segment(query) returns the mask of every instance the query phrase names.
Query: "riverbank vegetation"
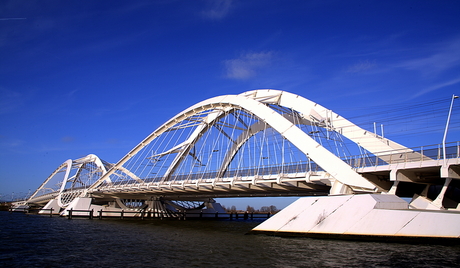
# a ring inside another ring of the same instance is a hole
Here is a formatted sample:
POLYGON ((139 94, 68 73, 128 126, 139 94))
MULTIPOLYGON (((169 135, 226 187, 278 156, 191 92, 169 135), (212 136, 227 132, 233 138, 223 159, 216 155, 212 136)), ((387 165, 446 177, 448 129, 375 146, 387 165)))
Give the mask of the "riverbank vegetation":
POLYGON ((246 210, 240 210, 236 209, 236 206, 232 205, 232 206, 228 208, 224 206, 221 206, 229 213, 242 213, 246 212, 251 213, 267 213, 274 214, 280 211, 277 207, 273 205, 267 206, 263 206, 259 209, 255 209, 255 208, 249 205, 246 208, 246 210))

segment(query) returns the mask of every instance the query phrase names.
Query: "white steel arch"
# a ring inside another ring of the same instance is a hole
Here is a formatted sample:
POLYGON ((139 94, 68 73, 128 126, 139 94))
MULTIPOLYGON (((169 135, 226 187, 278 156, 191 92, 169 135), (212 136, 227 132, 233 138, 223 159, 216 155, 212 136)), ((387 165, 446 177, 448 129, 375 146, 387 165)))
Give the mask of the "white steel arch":
POLYGON ((401 150, 401 152, 407 152, 411 150, 397 143, 365 130, 330 110, 301 96, 289 92, 270 89, 263 90, 255 90, 242 93, 241 95, 250 97, 263 103, 275 104, 293 109, 299 112, 303 118, 313 123, 317 123, 321 124, 325 127, 338 132, 370 152, 380 157, 384 158, 384 152, 392 151, 393 154, 397 150, 401 150))
MULTIPOLYGON (((313 102, 294 94, 277 90, 256 90, 237 95, 227 95, 208 99, 188 108, 171 119, 157 129, 127 154, 110 170, 91 186, 88 190, 94 189, 105 180, 109 182, 109 176, 117 170, 122 170, 122 165, 156 138, 169 130, 177 123, 189 117, 210 109, 214 110, 195 130, 193 134, 184 142, 167 152, 161 153, 162 155, 173 152, 179 153, 168 170, 167 175, 171 173, 203 133, 207 130, 209 123, 217 119, 222 115, 233 109, 241 109, 247 111, 256 116, 287 139, 306 155, 312 159, 340 183, 358 190, 374 191, 375 186, 357 173, 347 164, 323 147, 301 130, 286 116, 281 115, 266 105, 275 104, 293 109, 301 114, 306 124, 322 124, 322 126, 338 132, 369 151, 375 154, 382 151, 387 151, 396 149, 404 151, 408 148, 368 132, 336 114, 313 102)), ((251 135, 247 134, 236 143, 243 143, 251 135)), ((239 149, 231 149, 229 159, 239 149)), ((225 169, 226 164, 223 163, 221 171, 225 169)), ((252 130, 247 133, 253 133, 257 130, 252 130)), ((343 188, 337 192, 343 192, 343 188)))
MULTIPOLYGON (((359 127, 337 114, 311 101, 300 96, 288 92, 270 89, 258 90, 250 91, 240 94, 241 95, 253 98, 263 103, 275 104, 281 106, 287 107, 300 113, 302 119, 298 124, 312 125, 319 124, 334 131, 337 131, 344 136, 353 141, 360 146, 386 162, 390 157, 385 154, 406 153, 412 151, 406 147, 377 135, 369 132, 359 127)), ((241 145, 245 143, 248 139, 256 133, 265 129, 267 126, 259 122, 248 128, 245 132, 240 135, 231 150, 229 150, 225 158, 219 171, 219 174, 223 174, 236 153, 239 149, 241 145)), ((294 120, 288 113, 283 116, 293 124, 294 120)))
MULTIPOLYGON (((57 202, 60 207, 64 207, 77 196, 81 193, 77 189, 91 186, 99 177, 94 179, 94 181, 82 182, 82 177, 88 168, 88 164, 96 166, 90 168, 92 173, 97 173, 102 175, 106 173, 108 168, 109 163, 104 163, 99 157, 93 154, 90 154, 86 156, 75 160, 69 159, 59 166, 36 190, 27 201, 27 203, 33 203, 41 197, 51 193, 57 200, 57 202), (55 178, 58 173, 65 173, 62 177, 55 178), (72 184, 68 188, 68 183, 72 184)), ((110 181, 110 178, 105 179, 110 181)))
MULTIPOLYGON (((47 191, 44 193, 40 194, 41 195, 52 193, 58 191, 62 191, 62 185, 58 188, 45 187, 56 175, 64 169, 65 174, 64 176, 64 180, 67 180, 69 174, 72 167, 72 159, 68 159, 63 163, 54 171, 45 180, 36 190, 32 195, 28 198, 27 203, 31 202, 35 197, 39 195, 40 192, 41 191, 47 191)), ((59 182, 62 183, 62 180, 59 182)))

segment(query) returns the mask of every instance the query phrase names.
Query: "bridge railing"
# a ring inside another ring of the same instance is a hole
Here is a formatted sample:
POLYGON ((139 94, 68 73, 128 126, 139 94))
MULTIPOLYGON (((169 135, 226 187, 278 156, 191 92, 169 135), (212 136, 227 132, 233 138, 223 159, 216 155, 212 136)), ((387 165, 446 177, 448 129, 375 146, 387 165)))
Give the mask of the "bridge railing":
MULTIPOLYGON (((242 169, 229 169, 218 181, 227 181, 233 178, 241 178, 245 181, 245 178, 253 178, 255 175, 260 177, 273 175, 288 174, 293 177, 305 175, 308 171, 315 172, 323 171, 323 169, 313 162, 301 161, 291 163, 287 163, 283 165, 268 165, 256 167, 246 167, 242 169)), ((218 171, 208 171, 210 172, 185 174, 175 174, 171 175, 166 179, 161 176, 143 178, 143 183, 164 183, 166 184, 170 182, 181 182, 190 183, 211 181, 218 178, 218 171)), ((103 182, 99 187, 107 187, 139 184, 139 181, 132 179, 127 179, 114 184, 103 182)))
MULTIPOLYGON (((143 183, 158 183, 181 182, 190 183, 211 181, 217 178, 222 181, 227 181, 233 178, 240 178, 243 180, 257 176, 261 177, 270 175, 289 174, 293 176, 304 174, 308 172, 319 172, 324 170, 314 162, 300 161, 293 163, 287 163, 283 165, 270 165, 247 167, 240 169, 230 169, 225 172, 224 176, 218 178, 218 171, 211 171, 202 173, 180 174, 174 174, 166 179, 161 176, 143 178, 143 183)), ((393 164, 431 160, 441 160, 443 156, 442 144, 437 144, 404 149, 380 152, 373 155, 358 155, 341 158, 341 159, 353 168, 360 168, 393 164)), ((446 158, 460 158, 460 142, 446 144, 446 158)), ((118 183, 117 186, 138 184, 139 182, 133 179, 128 179, 118 183)), ((104 182, 101 186, 113 186, 104 182)))
MULTIPOLYGON (((286 163, 282 165, 268 165, 256 167, 247 167, 240 169, 230 169, 220 178, 218 178, 218 171, 212 171, 203 173, 171 175, 166 181, 164 177, 159 176, 155 177, 143 178, 143 183, 175 183, 179 182, 190 183, 198 183, 211 181, 217 178, 220 181, 228 181, 237 178, 244 180, 250 179, 256 176, 268 178, 272 175, 289 174, 290 177, 300 177, 308 172, 319 172, 324 170, 315 163, 306 161, 301 161, 292 163, 286 163)), ((412 148, 381 152, 371 155, 358 155, 341 158, 353 168, 360 168, 381 166, 390 164, 394 164, 435 160, 442 160, 444 156, 443 153, 443 146, 440 144, 431 145, 412 148)), ((446 159, 460 159, 460 142, 446 143, 446 159)), ((139 184, 139 181, 132 179, 128 179, 114 184, 102 183, 100 187, 121 187, 139 184)), ((38 196, 33 199, 41 199, 46 196, 38 196)), ((77 189, 69 190, 67 189, 63 192, 79 190, 77 189)), ((51 195, 56 193, 46 194, 51 195)))
MULTIPOLYGON (((395 150, 376 153, 376 155, 357 155, 343 158, 341 159, 354 168, 360 168, 393 164, 413 162, 418 162, 432 160, 443 160, 444 158, 442 144, 431 145, 409 148, 406 150, 395 150)), ((451 159, 460 158, 460 142, 454 142, 446 144, 446 152, 445 159, 451 159)))

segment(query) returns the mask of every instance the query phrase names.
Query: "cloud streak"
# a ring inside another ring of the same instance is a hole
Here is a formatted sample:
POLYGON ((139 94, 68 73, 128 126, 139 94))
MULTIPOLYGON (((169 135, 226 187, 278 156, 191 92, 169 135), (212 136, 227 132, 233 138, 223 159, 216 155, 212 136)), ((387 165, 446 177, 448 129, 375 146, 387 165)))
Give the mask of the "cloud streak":
POLYGON ((360 61, 360 62, 355 64, 348 67, 346 71, 348 73, 360 73, 368 71, 375 68, 377 66, 375 62, 371 62, 368 60, 364 61, 360 61))
POLYGON ((433 91, 449 86, 454 85, 460 83, 460 78, 455 78, 457 79, 454 79, 440 83, 424 89, 419 92, 412 97, 411 99, 415 98, 430 92, 433 91))
POLYGON ((256 76, 258 70, 259 70, 270 65, 272 61, 274 52, 269 52, 247 53, 235 59, 226 60, 224 61, 226 76, 227 78, 236 79, 247 79, 256 76))
POLYGON ((75 137, 71 136, 65 136, 61 138, 61 142, 66 143, 71 143, 75 141, 75 137))
POLYGON ((435 75, 439 73, 452 68, 456 66, 460 65, 460 38, 459 38, 440 44, 439 45, 440 49, 434 54, 428 56, 406 61, 398 66, 406 69, 420 71, 425 75, 429 74, 433 74, 435 75))
POLYGON ((0 21, 4 21, 15 20, 25 20, 28 18, 0 18, 0 21))
POLYGON ((210 19, 221 19, 225 17, 226 17, 231 10, 233 6, 233 0, 208 0, 207 3, 207 8, 203 11, 202 12, 203 17, 210 19))

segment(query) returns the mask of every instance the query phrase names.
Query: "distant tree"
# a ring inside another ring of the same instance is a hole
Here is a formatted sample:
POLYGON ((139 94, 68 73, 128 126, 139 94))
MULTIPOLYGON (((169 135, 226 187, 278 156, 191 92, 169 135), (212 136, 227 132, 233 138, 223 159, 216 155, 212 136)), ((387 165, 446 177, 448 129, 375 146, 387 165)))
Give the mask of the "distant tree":
POLYGON ((270 207, 266 206, 262 206, 260 209, 260 212, 270 212, 270 207))
POLYGON ((236 206, 232 205, 230 209, 231 212, 236 212, 236 206))
POLYGON ((254 207, 248 205, 246 209, 247 212, 251 213, 255 211, 254 207))
POLYGON ((275 213, 279 211, 276 206, 272 205, 270 207, 270 213, 275 213))
POLYGON ((268 213, 272 213, 273 214, 279 211, 276 207, 277 206, 272 205, 270 206, 265 206, 261 207, 260 212, 268 213))

